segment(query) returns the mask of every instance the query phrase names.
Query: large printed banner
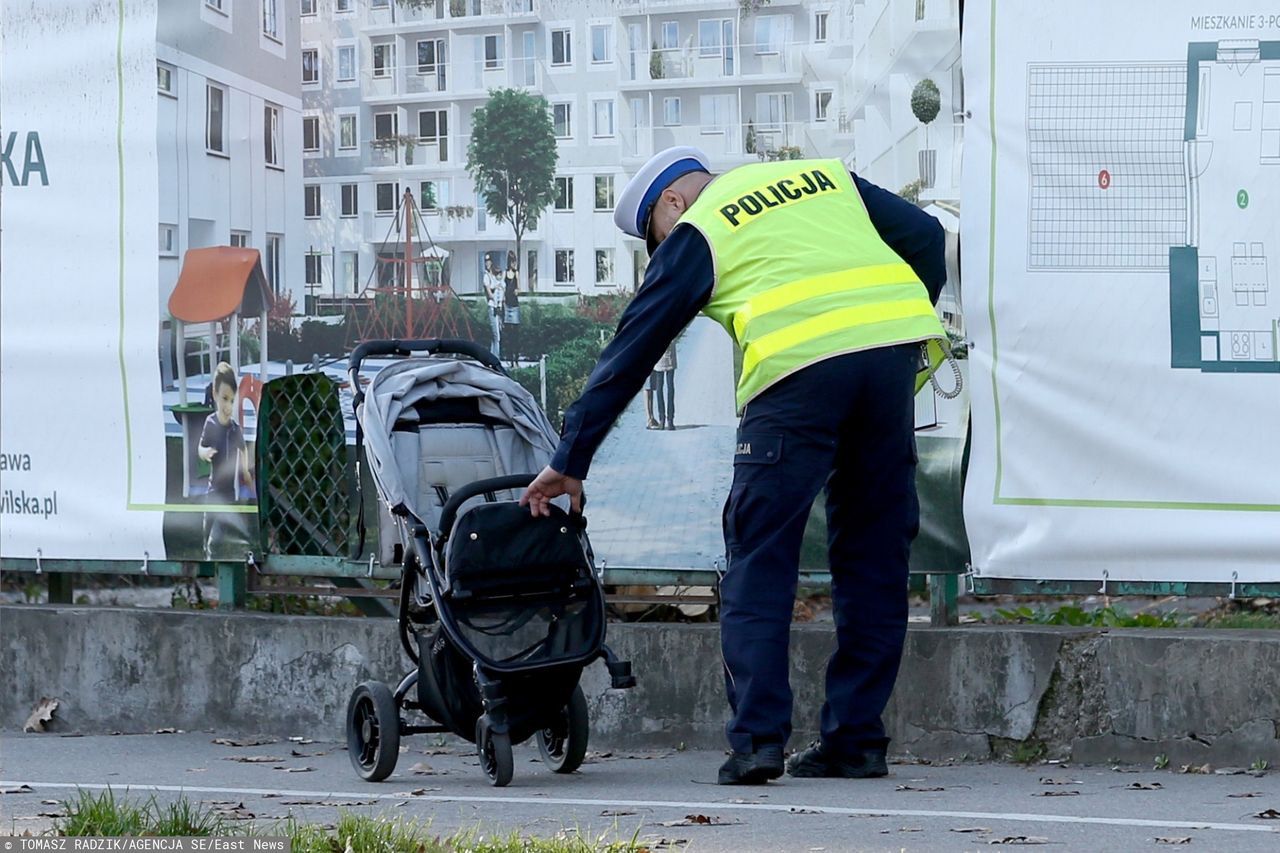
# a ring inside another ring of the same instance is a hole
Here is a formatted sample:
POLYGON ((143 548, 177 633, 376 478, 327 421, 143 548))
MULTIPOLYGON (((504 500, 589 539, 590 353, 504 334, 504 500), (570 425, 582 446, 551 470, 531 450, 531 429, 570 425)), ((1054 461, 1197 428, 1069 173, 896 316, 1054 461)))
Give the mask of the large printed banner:
POLYGON ((974 339, 973 445, 965 508, 975 570, 983 577, 1116 580, 1277 581, 1280 552, 1280 151, 1280 11, 1246 15, 1227 4, 1184 2, 971 3, 963 59, 971 117, 966 131, 963 238, 969 328, 974 339))
POLYGON ((157 315, 155 245, 140 235, 153 233, 157 222, 155 0, 7 0, 1 5, 0 138, 5 156, 0 171, 4 199, 0 213, 0 342, 0 551, 4 556, 133 559, 164 557, 165 454, 156 352, 157 315))

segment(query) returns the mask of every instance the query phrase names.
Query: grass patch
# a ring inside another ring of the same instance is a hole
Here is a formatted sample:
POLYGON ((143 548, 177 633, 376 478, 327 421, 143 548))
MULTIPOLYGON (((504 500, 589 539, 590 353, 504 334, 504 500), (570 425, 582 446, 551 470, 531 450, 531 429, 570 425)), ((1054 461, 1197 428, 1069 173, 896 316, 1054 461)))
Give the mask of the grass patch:
POLYGON ((1188 625, 1190 620, 1174 611, 1163 613, 1140 613, 1132 614, 1120 607, 1110 606, 1089 610, 1073 605, 1065 605, 1052 609, 1042 607, 1034 608, 1023 606, 1011 609, 998 609, 987 621, 997 624, 1026 624, 1118 628, 1132 627, 1143 628, 1174 628, 1188 625))
POLYGON ((293 853, 499 853, 641 853, 648 848, 635 834, 628 840, 609 840, 610 831, 591 839, 572 829, 564 829, 551 838, 526 836, 514 831, 506 834, 486 834, 480 826, 445 836, 432 833, 430 821, 341 812, 336 827, 303 822, 292 816, 273 822, 246 822, 229 820, 211 807, 182 798, 163 804, 153 796, 143 802, 119 797, 109 789, 103 792, 79 791, 76 798, 63 803, 65 815, 55 822, 54 833, 64 836, 288 836, 291 840, 293 853))
POLYGON ((1280 629, 1280 614, 1263 612, 1235 612, 1231 613, 1210 613, 1199 623, 1200 627, 1220 629, 1266 629, 1275 630, 1280 629))

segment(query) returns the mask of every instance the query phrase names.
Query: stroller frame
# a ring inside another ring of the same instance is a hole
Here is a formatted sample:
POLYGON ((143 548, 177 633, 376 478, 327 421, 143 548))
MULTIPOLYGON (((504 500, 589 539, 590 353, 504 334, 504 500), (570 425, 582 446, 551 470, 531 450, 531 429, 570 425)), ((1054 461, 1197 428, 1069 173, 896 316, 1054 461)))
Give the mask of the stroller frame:
MULTIPOLYGON (((508 785, 513 773, 512 732, 505 678, 585 665, 603 658, 611 678, 611 687, 625 689, 636 685, 629 662, 621 660, 605 644, 604 595, 581 515, 563 513, 561 533, 573 533, 583 552, 570 593, 574 598, 598 609, 600 616, 588 651, 556 656, 536 663, 522 663, 518 658, 530 649, 505 660, 495 660, 478 650, 461 631, 452 610, 452 592, 447 582, 447 548, 463 505, 482 495, 491 503, 499 491, 522 489, 534 480, 536 472, 480 479, 453 491, 440 512, 438 529, 434 531, 403 504, 391 508, 403 548, 397 619, 398 640, 415 667, 392 689, 383 682, 365 681, 355 688, 348 703, 347 736, 349 757, 359 776, 369 781, 382 781, 394 771, 402 735, 451 732, 468 735, 432 716, 421 700, 422 633, 437 626, 454 648, 471 660, 471 671, 483 708, 473 735, 482 768, 494 786, 508 785), (425 724, 409 721, 401 712, 417 711, 429 721, 425 724), (424 582, 430 599, 415 598, 424 582)), ((371 341, 358 345, 350 356, 349 371, 356 421, 357 490, 362 489, 359 474, 365 435, 360 411, 366 395, 360 383, 360 364, 370 356, 402 358, 457 353, 509 379, 500 361, 488 350, 465 340, 433 339, 371 341)), ((575 771, 585 756, 589 725, 585 698, 576 682, 568 703, 556 719, 535 731, 543 761, 556 773, 575 771)), ((537 602, 538 593, 514 593, 506 598, 537 602)), ((434 675, 426 689, 439 693, 438 679, 434 675)))

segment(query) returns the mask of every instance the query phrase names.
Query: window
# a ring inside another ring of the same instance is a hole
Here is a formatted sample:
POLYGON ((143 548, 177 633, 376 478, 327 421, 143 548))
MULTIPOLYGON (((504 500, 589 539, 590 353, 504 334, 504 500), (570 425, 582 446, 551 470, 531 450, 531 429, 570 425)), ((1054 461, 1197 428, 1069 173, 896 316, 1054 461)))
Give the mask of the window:
POLYGON ((317 48, 309 48, 301 50, 302 62, 302 84, 316 84, 320 82, 319 52, 317 48))
POLYGON ((340 265, 342 280, 342 292, 354 294, 358 289, 359 273, 358 252, 342 252, 340 265))
POLYGON ((354 0, 335 0, 335 12, 340 13, 344 13, 351 12, 353 8, 354 0))
POLYGON ((378 78, 383 78, 391 76, 395 63, 393 43, 373 44, 373 77, 378 78))
POLYGON ((277 12, 277 0, 262 0, 262 22, 263 34, 278 41, 280 40, 277 12))
POLYGON ((322 284, 322 268, 323 256, 318 253, 312 253, 310 252, 305 255, 305 284, 313 286, 322 284))
POLYGON ((482 232, 487 229, 487 206, 485 196, 481 193, 477 192, 475 196, 476 224, 476 230, 482 232))
POLYGON ((338 82, 349 82, 355 80, 356 72, 356 49, 354 45, 346 45, 337 47, 337 71, 336 78, 338 82))
POLYGON ((370 4, 371 8, 388 8, 390 4, 390 0, 370 0, 370 4))
POLYGON ((438 67, 444 64, 446 60, 446 51, 444 39, 433 39, 417 41, 417 53, 418 73, 425 75, 437 73, 438 67))
POLYGON ((264 144, 265 164, 273 166, 279 166, 280 134, 279 107, 268 104, 264 106, 264 144))
POLYGON ((317 11, 317 0, 301 0, 301 7, 300 14, 303 16, 314 16, 317 11))
POLYGON ((205 5, 216 10, 221 11, 223 10, 223 0, 205 0, 205 5))
POLYGON ((339 129, 338 140, 338 150, 355 150, 358 146, 357 115, 339 115, 338 120, 339 129))
POLYGON ((423 212, 434 212, 449 206, 449 185, 447 179, 421 182, 420 207, 423 212))
POLYGON ((273 234, 267 234, 265 265, 264 271, 273 293, 278 294, 282 292, 284 282, 282 276, 282 251, 283 235, 273 234))
POLYGON ((677 126, 681 124, 681 99, 678 97, 669 97, 663 99, 663 115, 664 125, 671 126, 677 126))
POLYGON ((614 177, 610 175, 596 175, 595 180, 595 211, 609 211, 615 208, 614 192, 614 177))
POLYGON ((558 176, 554 178, 555 184, 555 196, 553 204, 553 209, 557 211, 571 211, 573 208, 573 194, 574 184, 572 176, 558 176))
POLYGON ((791 18, 778 15, 757 16, 755 24, 755 55, 770 55, 781 54, 788 40, 791 18))
POLYGON ((388 139, 398 135, 398 114, 393 112, 387 112, 374 114, 374 138, 378 140, 388 139))
POLYGON ((378 183, 375 188, 376 196, 376 211, 380 214, 394 213, 396 209, 399 195, 399 185, 394 183, 378 183))
POLYGON ((487 70, 502 69, 503 65, 503 42, 502 35, 484 35, 484 68, 487 70))
POLYGON ((173 69, 169 66, 162 64, 157 64, 157 87, 159 92, 167 95, 174 96, 175 92, 173 76, 173 69))
POLYGON ((608 63, 611 59, 611 37, 612 25, 594 25, 590 27, 591 49, 591 62, 597 64, 608 63))
POLYGON ((699 25, 699 57, 712 58, 721 56, 723 47, 721 22, 717 20, 700 20, 699 25))
POLYGON ((177 255, 176 244, 176 225, 162 224, 159 225, 159 255, 163 256, 172 257, 177 255))
POLYGON ((553 107, 553 122, 555 137, 562 139, 573 137, 572 122, 572 103, 555 103, 553 107))
POLYGON ((319 218, 321 214, 321 185, 306 185, 304 188, 304 217, 311 219, 319 218))
POLYGON ((679 48, 679 23, 676 21, 664 21, 661 26, 661 47, 666 50, 672 50, 679 48))
POLYGON ((353 183, 341 184, 341 206, 340 215, 345 218, 348 218, 357 216, 359 207, 358 200, 358 184, 353 183))
POLYGON ((781 93, 757 93, 756 98, 756 111, 760 129, 779 131, 787 122, 790 111, 789 95, 781 93))
POLYGON ((422 145, 438 145, 438 160, 445 163, 448 159, 448 109, 422 111, 418 112, 418 135, 422 145))
POLYGON ((815 121, 826 121, 828 118, 829 109, 832 97, 832 91, 815 91, 814 117, 815 121))
POLYGON ((823 43, 827 42, 828 19, 829 13, 825 11, 815 12, 814 20, 813 39, 814 43, 823 43))
POLYGON ((593 101, 593 136, 599 138, 614 136, 614 100, 609 100, 593 101))
POLYGON ((320 152, 320 142, 319 119, 317 116, 304 116, 302 121, 303 135, 303 152, 320 152))
POLYGON ((234 247, 243 248, 248 247, 249 241, 249 233, 240 231, 232 231, 230 235, 230 245, 234 247))
POLYGON ((595 249, 595 282, 598 284, 613 283, 614 279, 613 249, 595 249))
POLYGON ((567 66, 572 64, 572 29, 556 29, 551 31, 551 66, 567 66))
POLYGON ((206 147, 209 152, 225 153, 226 127, 227 116, 225 108, 226 90, 220 86, 210 83, 207 87, 206 138, 206 147))
POLYGON ((555 284, 572 284, 574 280, 574 251, 570 249, 556 249, 555 254, 555 284))
POLYGON ((700 102, 701 124, 702 133, 707 134, 725 132, 731 123, 731 113, 734 103, 734 95, 703 95, 700 102))

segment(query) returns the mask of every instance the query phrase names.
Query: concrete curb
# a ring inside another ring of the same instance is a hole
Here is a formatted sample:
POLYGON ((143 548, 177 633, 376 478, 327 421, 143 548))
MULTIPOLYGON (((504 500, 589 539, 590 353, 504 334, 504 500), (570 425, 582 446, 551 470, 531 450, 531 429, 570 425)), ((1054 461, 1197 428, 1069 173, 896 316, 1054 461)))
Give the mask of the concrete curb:
MULTIPOLYGON (((1092 763, 1116 760, 1146 764, 1162 753, 1173 763, 1247 766, 1258 759, 1280 764, 1280 631, 1102 631, 1029 627, 910 630, 902 674, 886 717, 896 751, 928 758, 1056 757, 1092 763)), ((0 681, 12 686, 0 693, 0 731, 19 731, 40 696, 59 698, 55 732, 149 732, 161 727, 340 738, 348 693, 361 679, 397 680, 408 670, 391 621, 115 608, 0 606, 0 681)), ((610 691, 603 665, 592 665, 582 681, 592 709, 593 745, 613 749, 721 747, 726 712, 717 626, 713 625, 610 625, 610 645, 633 663, 641 685, 633 691, 610 691)), ((793 630, 792 680, 795 697, 795 746, 815 736, 826 658, 835 641, 830 626, 800 625, 793 630)))

